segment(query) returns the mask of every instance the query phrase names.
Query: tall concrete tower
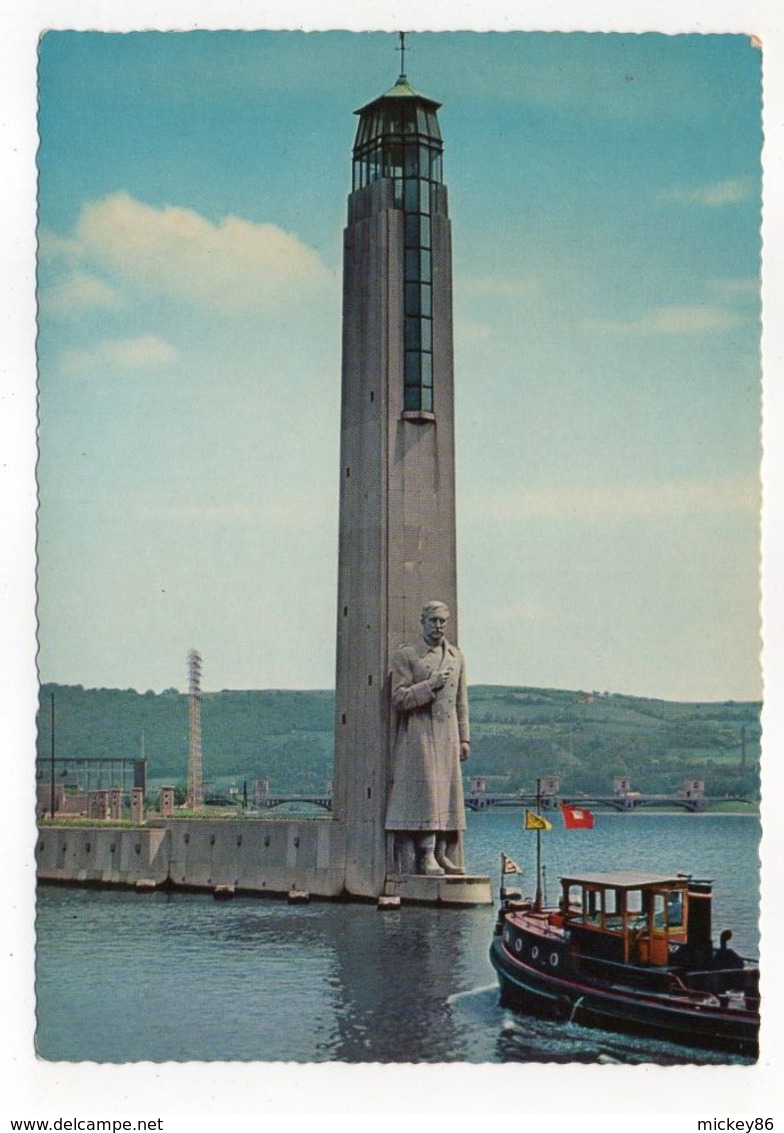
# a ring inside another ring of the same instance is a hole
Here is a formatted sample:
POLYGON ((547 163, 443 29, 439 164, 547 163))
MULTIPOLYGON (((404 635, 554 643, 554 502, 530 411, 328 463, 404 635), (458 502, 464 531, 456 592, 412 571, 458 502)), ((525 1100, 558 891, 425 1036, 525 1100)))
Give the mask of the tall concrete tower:
POLYGON ((389 679, 391 654, 401 645, 420 639, 420 610, 427 600, 440 599, 451 607, 450 640, 457 641, 451 238, 446 189, 442 175, 442 141, 437 115, 440 104, 416 92, 402 72, 393 88, 357 111, 359 122, 353 150, 353 179, 344 238, 343 336, 334 816, 346 827, 346 889, 355 895, 378 896, 393 866, 384 824, 390 774, 390 734, 389 679))

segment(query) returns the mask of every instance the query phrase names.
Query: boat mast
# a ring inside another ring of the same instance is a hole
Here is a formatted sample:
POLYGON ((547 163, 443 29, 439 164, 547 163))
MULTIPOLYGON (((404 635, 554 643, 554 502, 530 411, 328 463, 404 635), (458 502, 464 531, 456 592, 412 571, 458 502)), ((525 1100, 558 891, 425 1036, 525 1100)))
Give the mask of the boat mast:
POLYGON ((50 695, 50 718, 51 740, 50 775, 50 816, 53 821, 55 817, 56 806, 55 771, 55 696, 53 692, 50 695))

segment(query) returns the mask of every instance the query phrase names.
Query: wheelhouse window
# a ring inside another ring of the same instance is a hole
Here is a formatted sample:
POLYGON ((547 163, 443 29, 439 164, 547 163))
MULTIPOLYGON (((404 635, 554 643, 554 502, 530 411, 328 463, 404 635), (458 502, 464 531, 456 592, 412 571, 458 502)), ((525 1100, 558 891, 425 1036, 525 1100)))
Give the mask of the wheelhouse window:
POLYGON ((603 926, 606 931, 621 933, 623 926, 620 895, 618 891, 613 888, 603 890, 603 926))
POLYGON ((684 925, 684 908, 683 891, 679 890, 671 890, 667 896, 667 924, 672 927, 679 928, 684 925))
POLYGON ((653 895, 653 924, 656 929, 663 929, 667 927, 666 894, 661 892, 655 892, 653 895))
POLYGON ((647 928, 647 909, 645 899, 645 893, 639 889, 631 889, 626 892, 626 912, 627 922, 630 928, 638 930, 647 928))

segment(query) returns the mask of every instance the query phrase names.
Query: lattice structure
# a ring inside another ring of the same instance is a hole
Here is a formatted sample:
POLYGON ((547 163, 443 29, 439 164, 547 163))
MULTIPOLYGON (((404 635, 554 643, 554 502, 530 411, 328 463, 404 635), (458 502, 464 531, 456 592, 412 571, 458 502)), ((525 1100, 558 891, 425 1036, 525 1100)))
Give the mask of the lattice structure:
POLYGON ((186 804, 188 808, 195 810, 203 809, 204 805, 203 765, 202 753, 200 709, 201 705, 201 670, 202 660, 198 651, 194 649, 188 653, 189 731, 189 752, 188 787, 186 804))

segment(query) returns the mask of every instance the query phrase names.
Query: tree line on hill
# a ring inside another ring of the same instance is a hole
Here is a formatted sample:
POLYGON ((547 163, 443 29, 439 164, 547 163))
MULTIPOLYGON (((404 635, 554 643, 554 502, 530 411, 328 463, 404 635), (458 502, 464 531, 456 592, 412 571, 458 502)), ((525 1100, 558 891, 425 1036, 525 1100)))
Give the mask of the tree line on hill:
MULTIPOLYGON (((471 758, 464 773, 484 776, 491 791, 531 790, 537 776, 558 773, 565 791, 607 794, 615 776, 628 775, 635 790, 662 793, 680 788, 685 777, 703 778, 708 795, 755 797, 759 796, 760 702, 682 703, 606 693, 480 685, 469 688, 472 736, 471 758)), ((228 690, 201 694, 202 747, 205 778, 219 784, 267 779, 273 792, 322 793, 332 776, 334 692, 330 690, 228 690)), ((187 695, 171 688, 160 693, 46 684, 41 687, 37 731, 38 759, 51 756, 51 697, 55 707, 55 746, 57 758, 147 758, 149 779, 186 783, 189 745, 187 695)))

